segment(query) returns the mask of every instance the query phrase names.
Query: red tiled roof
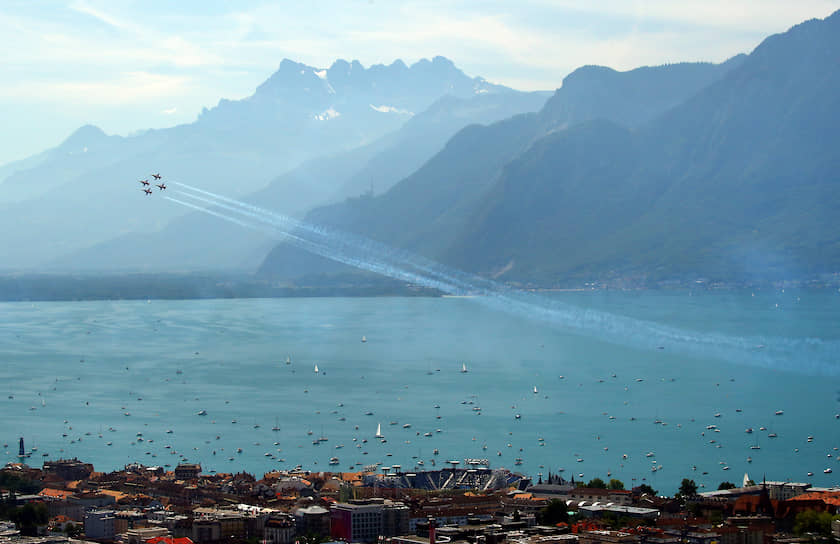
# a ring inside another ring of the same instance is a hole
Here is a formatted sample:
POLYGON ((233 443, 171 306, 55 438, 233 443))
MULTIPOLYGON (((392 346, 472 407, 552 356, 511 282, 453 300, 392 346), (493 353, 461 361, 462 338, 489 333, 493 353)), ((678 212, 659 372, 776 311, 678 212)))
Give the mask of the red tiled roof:
POLYGON ((794 501, 817 500, 821 500, 825 503, 835 506, 840 506, 840 492, 822 491, 818 491, 814 492, 810 492, 799 495, 788 500, 794 501))
POLYGON ((50 488, 44 488, 37 494, 44 497, 60 499, 66 499, 68 496, 73 495, 73 492, 69 491, 50 488))
POLYGON ((193 544, 193 542, 190 538, 186 537, 181 538, 163 537, 155 537, 144 541, 150 544, 193 544))

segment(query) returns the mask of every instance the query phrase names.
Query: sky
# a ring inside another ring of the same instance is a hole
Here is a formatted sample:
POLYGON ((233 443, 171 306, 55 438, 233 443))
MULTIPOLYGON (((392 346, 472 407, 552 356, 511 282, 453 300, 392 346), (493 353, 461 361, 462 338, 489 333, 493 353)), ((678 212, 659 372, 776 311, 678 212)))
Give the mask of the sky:
POLYGON ((142 130, 192 122, 204 107, 213 107, 221 98, 236 99, 247 97, 287 58, 325 69, 338 58, 359 60, 365 66, 402 59, 408 64, 442 54, 468 74, 522 90, 552 90, 560 87, 565 76, 579 66, 598 63, 618 70, 683 61, 723 61, 738 53, 749 53, 762 39, 810 18, 824 18, 840 7, 840 0, 547 0, 311 0, 307 1, 159 0, 4 0, 0 5, 0 35, 3 42, 0 72, 0 145, 0 165, 32 155, 57 145, 83 124, 94 124, 110 134, 128 135, 142 130))

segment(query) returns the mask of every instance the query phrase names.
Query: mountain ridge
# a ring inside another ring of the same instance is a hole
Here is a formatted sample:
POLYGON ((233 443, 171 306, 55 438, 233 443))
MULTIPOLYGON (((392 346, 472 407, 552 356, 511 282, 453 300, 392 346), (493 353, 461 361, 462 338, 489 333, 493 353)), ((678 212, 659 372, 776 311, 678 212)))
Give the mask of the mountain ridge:
MULTIPOLYGON (((416 202, 404 198, 394 210, 394 197, 383 195, 368 203, 348 202, 343 210, 315 209, 307 218, 373 238, 473 272, 507 281, 549 286, 598 278, 631 277, 655 281, 694 277, 785 279, 802 274, 818 274, 840 269, 840 227, 835 211, 840 204, 837 176, 840 160, 835 150, 840 119, 840 77, 835 60, 840 54, 840 11, 824 19, 808 21, 763 41, 748 57, 737 56, 704 75, 709 66, 684 64, 662 67, 658 75, 694 69, 694 85, 670 88, 677 103, 644 100, 655 93, 626 93, 633 75, 656 75, 658 71, 622 72, 588 69, 576 74, 618 79, 603 93, 578 93, 561 86, 540 113, 532 144, 483 176, 494 178, 480 193, 471 196, 457 227, 418 229, 398 221, 385 231, 383 217, 410 217, 416 202), (606 108, 591 108, 591 98, 604 101, 606 108), (558 108, 564 100, 581 108, 558 108)), ((407 184, 430 191, 426 198, 446 201, 448 188, 432 179, 409 176, 390 191, 397 195, 407 184)), ((294 253, 278 245, 262 265, 261 274, 289 279, 278 263, 294 253)), ((482 159, 476 151, 445 165, 454 171, 482 159)), ((331 268, 314 266, 297 272, 316 274, 331 268)))
MULTIPOLYGON (((409 97, 403 103, 420 112, 440 98, 444 91, 471 97, 485 89, 489 94, 507 92, 507 88, 487 85, 465 75, 450 62, 439 60, 418 63, 418 78, 439 78, 421 85, 413 79, 399 78, 387 82, 388 72, 351 63, 352 72, 345 81, 353 90, 346 95, 315 91, 308 83, 299 81, 301 64, 286 62, 267 79, 272 83, 243 100, 220 100, 216 107, 204 110, 194 122, 165 129, 149 130, 130 137, 109 136, 92 126, 81 127, 57 147, 5 169, 0 196, 0 227, 10 232, 19 224, 29 225, 16 238, 0 240, 0 261, 7 270, 29 270, 60 267, 61 257, 132 232, 143 234, 157 231, 174 218, 185 215, 188 210, 170 205, 156 206, 152 214, 135 181, 159 170, 168 179, 201 185, 205 189, 240 198, 262 188, 282 174, 313 158, 347 151, 372 142, 396 130, 412 115, 408 110, 373 107, 399 105, 398 97, 409 97), (280 99, 268 92, 285 88, 280 99), (68 146, 76 150, 71 154, 65 153, 68 146), (289 78, 287 85, 280 85, 284 77, 289 78)), ((299 210, 292 193, 285 202, 291 210, 299 210)), ((312 67, 305 68, 316 81, 323 82, 312 67)), ((323 188, 325 199, 334 188, 323 188)), ((403 71, 398 64, 391 64, 398 73, 403 71)))

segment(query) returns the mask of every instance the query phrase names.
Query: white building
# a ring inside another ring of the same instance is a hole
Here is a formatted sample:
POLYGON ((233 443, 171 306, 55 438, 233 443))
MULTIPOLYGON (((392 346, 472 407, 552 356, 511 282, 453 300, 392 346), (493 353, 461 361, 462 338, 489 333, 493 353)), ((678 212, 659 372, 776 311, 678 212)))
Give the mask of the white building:
POLYGON ((115 512, 112 510, 94 510, 85 511, 84 524, 85 537, 89 539, 104 540, 112 540, 115 535, 115 512))

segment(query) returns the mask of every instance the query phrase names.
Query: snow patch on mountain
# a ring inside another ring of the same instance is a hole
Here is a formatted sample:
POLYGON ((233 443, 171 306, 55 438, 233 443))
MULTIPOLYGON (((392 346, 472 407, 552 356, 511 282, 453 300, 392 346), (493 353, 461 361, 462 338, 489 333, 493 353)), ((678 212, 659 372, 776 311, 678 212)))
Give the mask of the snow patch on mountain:
POLYGON ((331 107, 320 114, 315 116, 315 120, 326 121, 339 117, 341 114, 337 111, 331 107))
POLYGON ((414 113, 405 109, 401 109, 391 106, 386 105, 376 106, 370 103, 370 107, 374 110, 383 113, 394 113, 412 116, 414 115, 414 113))

